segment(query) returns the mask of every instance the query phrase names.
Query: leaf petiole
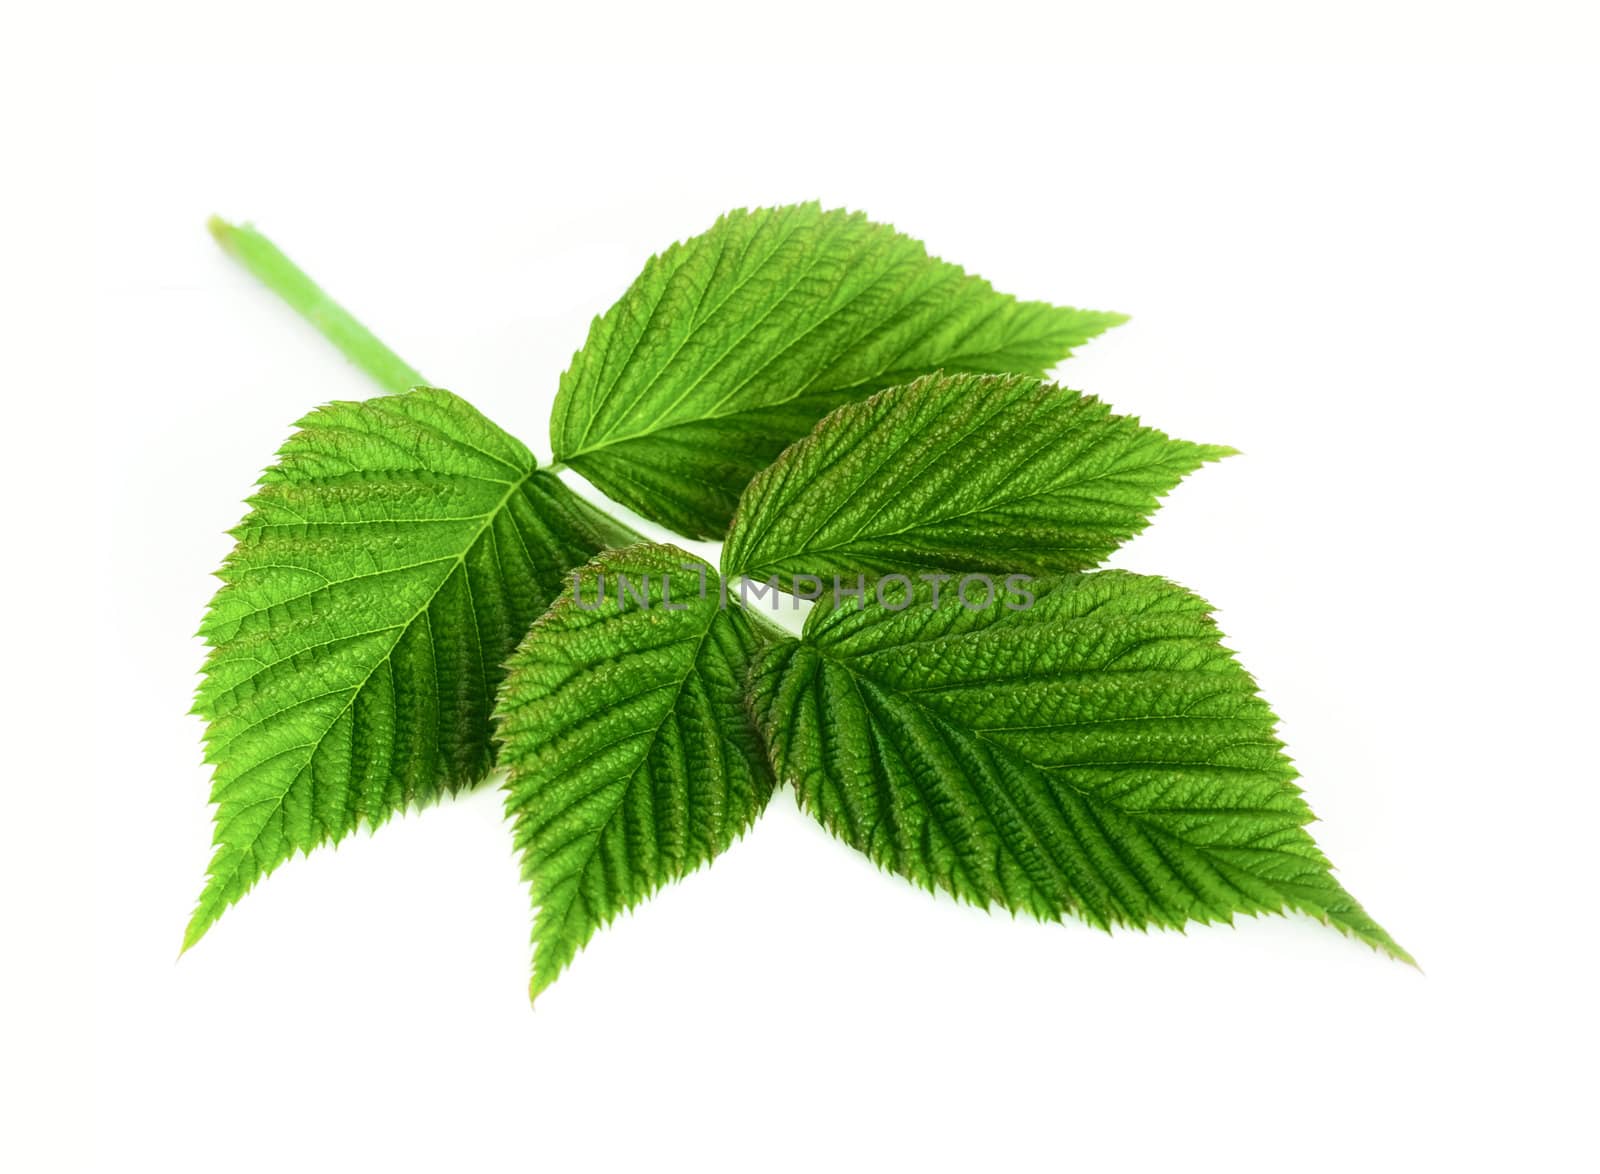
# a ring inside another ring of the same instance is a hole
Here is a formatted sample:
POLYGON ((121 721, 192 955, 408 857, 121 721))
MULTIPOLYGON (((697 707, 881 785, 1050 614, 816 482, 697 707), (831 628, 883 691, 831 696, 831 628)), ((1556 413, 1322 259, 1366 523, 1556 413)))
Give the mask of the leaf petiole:
POLYGON ((399 357, 334 300, 272 242, 249 225, 235 225, 213 215, 208 222, 209 230, 220 246, 316 328, 346 356, 387 391, 398 393, 429 384, 423 376, 399 357))

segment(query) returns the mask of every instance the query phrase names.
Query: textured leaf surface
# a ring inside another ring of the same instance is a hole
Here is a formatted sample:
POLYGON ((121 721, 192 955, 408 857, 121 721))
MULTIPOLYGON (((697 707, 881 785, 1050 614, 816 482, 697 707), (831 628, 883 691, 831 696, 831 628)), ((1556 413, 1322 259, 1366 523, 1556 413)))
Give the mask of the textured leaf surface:
POLYGON ((744 678, 761 639, 749 616, 732 604, 722 608, 712 568, 674 546, 645 544, 603 554, 578 572, 578 595, 570 585, 514 652, 497 710, 502 763, 508 767, 507 805, 536 907, 533 995, 548 986, 602 924, 722 851, 751 824, 771 796, 770 770, 742 702, 744 678), (620 576, 634 587, 622 604, 620 576))
POLYGON ((1203 600, 1165 581, 1117 571, 1038 581, 1032 609, 970 611, 946 597, 934 608, 925 588, 906 610, 818 606, 809 616, 803 641, 784 640, 764 652, 751 673, 751 704, 779 776, 829 829, 888 869, 980 905, 995 904, 1052 920, 1069 911, 1096 925, 1180 927, 1188 922, 1231 921, 1232 915, 1299 909, 1405 961, 1410 959, 1337 883, 1303 825, 1312 819, 1253 681, 1220 642, 1203 600))
POLYGON ((307 416, 260 481, 200 633, 212 647, 194 708, 207 720, 207 760, 214 764, 215 858, 185 938, 186 949, 258 879, 297 851, 340 839, 362 822, 375 827, 395 812, 481 780, 492 766, 490 712, 506 656, 559 590, 563 572, 606 546, 638 537, 590 507, 548 473, 537 471, 530 452, 459 398, 440 390, 422 389, 401 395, 326 406, 307 416))
POLYGON ((555 459, 565 462, 630 509, 692 537, 721 537, 747 481, 832 408, 936 369, 1042 374, 1079 345, 1124 319, 1120 315, 1015 301, 955 266, 930 257, 919 242, 858 215, 809 204, 729 213, 708 231, 655 256, 620 301, 593 324, 587 341, 561 380, 551 422, 555 459))
POLYGON ((1172 439, 1088 397, 1023 375, 933 375, 836 409, 751 482, 742 499, 721 559, 725 571, 759 579, 798 572, 821 576, 932 570, 1040 573, 1079 571, 1094 566, 1146 525, 1160 498, 1204 461, 1226 456, 1233 450, 1172 439))

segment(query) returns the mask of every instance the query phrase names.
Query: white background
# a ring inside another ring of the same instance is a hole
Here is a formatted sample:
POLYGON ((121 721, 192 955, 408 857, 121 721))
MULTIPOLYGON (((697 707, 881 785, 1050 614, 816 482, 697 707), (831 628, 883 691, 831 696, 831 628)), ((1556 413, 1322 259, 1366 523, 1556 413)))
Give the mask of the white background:
POLYGON ((7 631, 5 1078, 0 1165, 21 1170, 1026 1169, 1595 1169, 1595 444, 1600 264, 1595 28, 1580 6, 1509 4, 1023 8, 988 3, 887 13, 859 4, 619 9, 557 20, 527 11, 122 6, 11 40, 7 102, 22 158, 8 183, 6 453, 7 578, 20 598, 7 631), (817 198, 888 220, 1011 293, 1134 315, 1061 369, 1061 378, 1176 434, 1245 451, 1194 476, 1115 564, 1171 576, 1203 593, 1278 712, 1340 878, 1423 964, 1419 975, 1300 917, 1145 936, 993 918, 881 875, 779 798, 726 857, 603 931, 532 1011, 526 1000, 530 915, 494 787, 285 865, 174 962, 209 855, 208 779, 189 702, 203 650, 193 633, 251 481, 304 410, 373 392, 328 346, 220 254, 203 231, 209 212, 254 221, 426 376, 464 395, 542 454, 555 380, 586 330, 653 252, 731 207, 817 198))

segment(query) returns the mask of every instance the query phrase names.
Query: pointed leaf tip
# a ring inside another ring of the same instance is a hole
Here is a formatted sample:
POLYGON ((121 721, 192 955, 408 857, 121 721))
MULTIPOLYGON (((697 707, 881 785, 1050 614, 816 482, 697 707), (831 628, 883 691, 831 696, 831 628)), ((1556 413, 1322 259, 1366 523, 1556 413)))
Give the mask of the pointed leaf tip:
POLYGON ((618 303, 594 323, 586 342, 561 380, 550 423, 553 453, 616 501, 691 538, 720 538, 746 482, 832 408, 935 370, 1042 374, 1098 334, 1126 320, 1124 315, 1019 300, 929 253, 921 242, 862 215, 813 203, 727 213, 711 229, 655 256, 618 303))
POLYGON ((820 601, 809 615, 803 640, 778 642, 761 653, 750 675, 750 705, 780 776, 824 826, 890 870, 982 906, 994 904, 1046 918, 1068 911, 1093 924, 1164 929, 1295 908, 1406 962, 1415 963, 1338 883, 1304 826, 1312 819, 1275 734, 1276 718, 1219 636, 1206 601, 1163 579, 1111 571, 1035 580, 1031 606, 970 609, 923 583, 903 610, 820 601))
POLYGON ((676 546, 643 543, 606 553, 582 568, 511 656, 495 714, 507 807, 536 912, 530 999, 552 984, 598 929, 663 886, 716 858, 754 821, 772 794, 771 772, 744 710, 742 686, 751 659, 767 638, 741 607, 721 607, 712 568, 676 546))
POLYGON ((194 707, 206 720, 206 760, 214 764, 215 851, 202 896, 184 937, 186 950, 266 872, 301 852, 483 780, 493 766, 490 713, 505 658, 560 589, 568 569, 633 535, 536 467, 528 450, 458 397, 437 389, 330 405, 306 417, 252 502, 201 630, 211 646, 194 707))
POLYGON ((752 480, 741 498, 723 553, 722 567, 728 575, 817 577, 952 572, 1030 575, 1078 571, 1094 567, 1146 526, 1165 495, 1192 471, 1232 450, 1173 439, 1089 397, 1030 376, 939 373, 838 408, 752 480))

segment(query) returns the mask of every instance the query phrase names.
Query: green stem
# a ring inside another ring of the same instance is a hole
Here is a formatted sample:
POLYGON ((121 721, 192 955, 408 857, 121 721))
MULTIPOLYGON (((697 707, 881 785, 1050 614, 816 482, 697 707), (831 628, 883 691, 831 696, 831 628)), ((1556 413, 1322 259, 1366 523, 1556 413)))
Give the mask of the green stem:
MULTIPOLYGON (((233 257, 315 327, 344 354, 388 392, 399 393, 430 384, 330 297, 271 241, 249 225, 233 225, 213 215, 207 225, 215 240, 233 257)), ((626 533, 643 540, 633 529, 586 500, 583 505, 626 533)), ((540 473, 553 475, 568 467, 559 462, 546 466, 540 473)))
POLYGON ((399 393, 428 382, 322 290, 272 242, 249 225, 233 225, 213 215, 207 226, 218 244, 317 329, 345 355, 387 391, 399 393))

